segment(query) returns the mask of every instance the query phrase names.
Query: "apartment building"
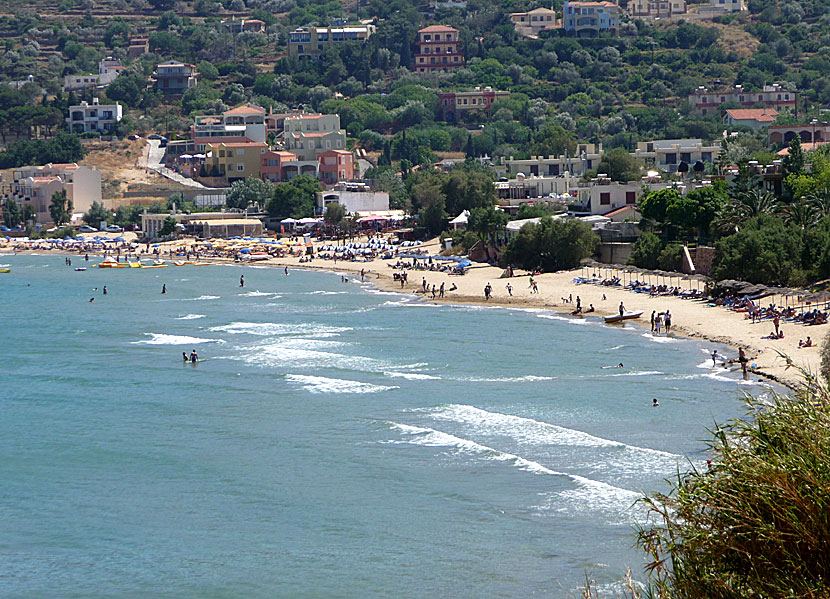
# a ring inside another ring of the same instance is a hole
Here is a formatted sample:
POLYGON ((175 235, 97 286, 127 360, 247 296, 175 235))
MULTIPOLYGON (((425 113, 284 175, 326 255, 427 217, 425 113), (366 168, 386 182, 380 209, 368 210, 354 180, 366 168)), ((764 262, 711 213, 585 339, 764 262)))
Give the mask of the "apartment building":
POLYGON ((740 85, 730 88, 716 90, 701 86, 689 96, 689 103, 697 114, 704 115, 719 112, 722 105, 728 102, 738 103, 742 107, 749 108, 759 105, 763 107, 779 110, 783 108, 796 109, 797 105, 797 91, 787 89, 776 83, 772 85, 765 85, 761 91, 750 91, 745 89, 740 85))
POLYGON ((260 178, 261 155, 268 151, 268 147, 265 143, 257 142, 221 142, 208 144, 206 150, 205 167, 210 176, 218 175, 227 179, 228 183, 238 180, 243 180, 247 178, 260 178))
POLYGON ((98 98, 93 98, 92 105, 85 101, 69 108, 69 115, 66 119, 68 129, 74 133, 82 133, 92 131, 98 131, 103 132, 112 130, 115 124, 123 119, 123 109, 120 104, 100 105, 98 98))
POLYGON ((774 123, 778 115, 777 110, 770 108, 763 108, 759 109, 728 109, 724 116, 725 123, 731 127, 741 126, 756 130, 765 128, 774 123))
POLYGON ((687 13, 687 9, 685 0, 630 0, 628 6, 628 10, 632 17, 643 18, 666 18, 687 13))
POLYGON ((562 25, 558 22, 556 11, 552 8, 546 8, 540 7, 527 12, 511 13, 510 18, 515 30, 518 35, 529 38, 536 38, 541 31, 557 28, 562 25))
POLYGON ((311 161, 316 162, 319 155, 326 150, 346 150, 346 132, 340 128, 340 115, 322 115, 300 114, 284 118, 284 131, 283 135, 286 150, 295 154, 300 161, 311 161))
POLYGON ((299 28, 289 33, 288 48, 290 56, 318 56, 328 44, 337 44, 352 41, 366 42, 376 31, 375 25, 369 24, 360 24, 356 25, 344 25, 324 27, 305 27, 299 28))
POLYGON ((198 72, 195 65, 174 61, 167 61, 157 65, 153 77, 156 82, 156 88, 166 94, 181 94, 187 89, 197 86, 198 76, 198 72))
POLYGON ((638 142, 637 147, 630 155, 641 160, 646 168, 654 168, 664 172, 674 173, 678 171, 681 164, 685 165, 688 171, 694 170, 694 165, 699 162, 704 165, 716 162, 721 150, 720 144, 704 145, 701 139, 675 139, 671 140, 659 140, 644 142, 638 142))
POLYGON ((288 181, 301 174, 312 176, 327 184, 334 184, 340 181, 347 181, 353 179, 355 175, 353 153, 346 150, 327 150, 320 153, 315 160, 300 160, 295 153, 284 151, 269 151, 262 154, 260 170, 262 178, 273 182, 288 181))
POLYGON ((455 68, 465 65, 465 60, 460 48, 459 33, 457 29, 442 25, 434 25, 418 30, 417 52, 414 56, 414 70, 418 73, 429 73, 437 71, 447 72, 455 68))
POLYGON ((490 87, 486 87, 482 88, 477 86, 471 91, 439 93, 440 109, 443 120, 456 121, 465 112, 472 110, 483 110, 489 115, 492 104, 499 99, 510 97, 510 92, 506 91, 497 91, 490 87))
POLYGON ((617 34, 620 21, 620 7, 615 3, 606 1, 596 2, 589 2, 565 0, 563 7, 563 24, 564 30, 578 37, 596 37, 603 33, 617 34))
POLYGON ((602 144, 579 144, 573 155, 565 154, 558 156, 532 156, 528 159, 516 159, 512 156, 504 161, 504 165, 501 169, 509 176, 521 173, 526 176, 530 175, 539 176, 558 176, 566 173, 578 177, 597 166, 603 155, 602 144))
POLYGON ((193 141, 193 149, 199 153, 204 153, 207 145, 225 142, 241 143, 248 142, 266 142, 267 136, 267 128, 265 122, 267 112, 264 108, 251 104, 247 104, 233 108, 219 115, 203 115, 195 117, 194 123, 191 127, 191 137, 193 141))
POLYGON ((555 176, 526 176, 522 173, 518 173, 514 179, 493 182, 499 200, 526 200, 558 198, 571 194, 572 190, 576 190, 579 182, 579 177, 571 176, 568 172, 555 176))
POLYGON ((52 222, 49 208, 53 194, 62 190, 66 191, 68 200, 73 203, 72 213, 86 213, 91 207, 93 202, 101 202, 102 197, 101 184, 101 174, 98 170, 73 163, 61 163, 17 168, 13 173, 12 198, 21 203, 29 203, 36 209, 38 223, 52 222))

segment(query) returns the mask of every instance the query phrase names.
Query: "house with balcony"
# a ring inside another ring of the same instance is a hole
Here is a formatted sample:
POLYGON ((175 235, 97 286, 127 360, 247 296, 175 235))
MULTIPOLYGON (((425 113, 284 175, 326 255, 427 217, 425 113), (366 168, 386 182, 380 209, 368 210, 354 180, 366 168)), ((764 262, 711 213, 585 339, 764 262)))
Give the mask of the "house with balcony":
POLYGON ((578 37, 596 37, 604 33, 616 35, 619 29, 620 17, 620 7, 615 3, 606 1, 592 2, 564 0, 563 9, 563 27, 565 31, 578 37))
POLYGON ((775 109, 779 111, 783 108, 795 109, 797 105, 797 92, 777 84, 765 85, 761 91, 749 91, 741 85, 737 85, 733 88, 729 88, 717 90, 701 86, 693 93, 689 95, 689 102, 696 114, 705 115, 720 111, 722 105, 728 102, 737 104, 743 108, 763 107, 775 109))
POLYGON ((432 25, 418 31, 417 51, 413 60, 413 70, 418 73, 448 72, 455 68, 465 66, 465 59, 460 47, 459 33, 457 29, 442 25, 432 25))
POLYGON ((195 65, 174 61, 167 61, 157 65, 153 77, 156 83, 156 89, 166 94, 182 94, 184 91, 197 85, 198 77, 198 72, 195 65))
POLYGON ((674 16, 686 14, 687 9, 685 0, 630 0, 628 4, 628 10, 631 16, 637 18, 668 18, 674 16))
POLYGON ((187 146, 186 151, 190 151, 191 146, 194 152, 204 153, 207 145, 211 143, 233 142, 237 143, 248 142, 266 142, 267 136, 267 127, 265 123, 267 112, 264 108, 250 104, 246 104, 231 109, 219 115, 200 115, 195 117, 191 130, 192 145, 187 146))
POLYGON ((801 139, 801 143, 824 143, 830 140, 830 123, 815 120, 809 123, 786 125, 772 125, 767 128, 770 145, 788 146, 793 139, 798 135, 801 139))
POLYGON ((489 117, 492 105, 496 100, 510 97, 510 91, 497 91, 490 87, 477 87, 470 91, 439 93, 439 104, 442 118, 450 122, 459 120, 463 113, 473 110, 480 110, 489 117))
POLYGON ((247 178, 261 178, 260 168, 263 154, 268 151, 268 146, 261 142, 220 142, 208 144, 206 148, 205 168, 209 175, 225 178, 229 184, 237 180, 243 180, 247 178))
POLYGON ((644 142, 638 142, 635 151, 631 153, 632 157, 642 160, 646 169, 656 169, 663 172, 673 173, 686 171, 690 172, 696 170, 694 165, 703 166, 717 162, 721 149, 721 144, 706 145, 699 139, 675 139, 671 140, 659 140, 644 142))
POLYGON ((121 73, 124 68, 121 61, 112 57, 108 57, 99 61, 99 70, 98 74, 73 75, 65 75, 64 80, 63 92, 83 89, 89 87, 105 87, 111 83, 121 73))
POLYGON ((512 157, 505 159, 502 167, 496 167, 497 172, 504 172, 507 176, 521 174, 528 176, 544 176, 553 177, 568 174, 572 176, 580 177, 590 170, 597 167, 603 155, 602 144, 578 144, 573 156, 567 153, 559 156, 532 156, 528 159, 516 159, 512 157))
POLYGON ((319 155, 328 150, 346 150, 346 132, 340 128, 340 117, 336 114, 322 115, 300 114, 284 118, 284 129, 283 136, 286 150, 295 154, 299 161, 316 162, 319 155))
POLYGON ((538 38, 539 32, 560 27, 556 12, 553 8, 548 8, 540 7, 527 12, 510 13, 510 21, 513 23, 515 32, 520 36, 533 39, 538 38))
POLYGON ((346 24, 334 25, 327 27, 301 27, 289 33, 288 40, 289 56, 319 56, 328 44, 341 44, 347 42, 365 42, 377 31, 374 24, 366 24, 350 25, 346 24))
POLYGON ((53 194, 62 190, 66 191, 68 200, 72 202, 72 213, 86 213, 94 202, 102 202, 101 172, 96 169, 72 163, 50 164, 40 166, 21 167, 14 170, 10 196, 21 204, 31 204, 36 210, 38 223, 51 223, 49 208, 53 194))
POLYGON ((98 98, 93 98, 92 105, 85 101, 69 108, 69 115, 66 120, 68 129, 74 133, 82 133, 92 131, 106 132, 112 130, 116 123, 123 119, 123 109, 120 104, 100 105, 98 98))
POLYGON ((288 181, 299 175, 307 175, 317 178, 326 184, 330 185, 353 179, 355 175, 354 166, 354 156, 351 151, 343 150, 327 150, 320 153, 315 160, 301 160, 294 153, 287 151, 272 151, 262 153, 260 172, 263 179, 273 182, 281 182, 288 181))

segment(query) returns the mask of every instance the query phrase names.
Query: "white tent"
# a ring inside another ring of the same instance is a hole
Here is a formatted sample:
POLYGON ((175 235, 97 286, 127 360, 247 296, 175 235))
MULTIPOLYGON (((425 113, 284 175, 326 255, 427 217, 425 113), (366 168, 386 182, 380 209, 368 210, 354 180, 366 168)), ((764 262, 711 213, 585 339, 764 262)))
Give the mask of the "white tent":
POLYGON ((468 220, 470 213, 468 210, 464 210, 463 212, 449 222, 453 229, 464 228, 467 226, 468 220))
POLYGON ((294 224, 298 222, 298 221, 294 219, 289 217, 280 221, 281 224, 294 224))

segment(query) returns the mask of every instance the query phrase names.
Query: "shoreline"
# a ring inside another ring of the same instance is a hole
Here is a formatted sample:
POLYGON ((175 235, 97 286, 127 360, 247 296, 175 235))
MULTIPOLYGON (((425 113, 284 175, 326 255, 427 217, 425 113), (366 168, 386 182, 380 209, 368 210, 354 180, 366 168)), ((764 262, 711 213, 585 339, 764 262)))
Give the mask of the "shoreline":
MULTIPOLYGON (((535 277, 539 290, 534 295, 526 284, 529 280, 526 274, 502 279, 502 269, 487 265, 474 265, 462 276, 426 270, 408 270, 409 280, 403 288, 393 277, 393 270, 384 260, 376 259, 364 262, 337 261, 315 258, 313 262, 300 263, 298 257, 287 256, 254 262, 238 262, 230 258, 204 257, 199 261, 221 265, 326 271, 343 276, 360 277, 361 270, 365 270, 364 282, 374 284, 379 290, 414 295, 417 300, 436 304, 487 305, 509 308, 547 310, 567 317, 572 315, 576 304, 567 302, 568 295, 581 298, 583 310, 593 303, 595 310, 588 315, 599 318, 616 314, 619 303, 623 302, 631 309, 644 310, 643 320, 633 320, 619 326, 633 325, 647 333, 648 311, 672 310, 674 324, 671 333, 658 336, 685 338, 728 346, 736 352, 743 346, 753 367, 746 369, 750 373, 795 391, 804 385, 798 367, 788 367, 777 351, 788 354, 794 364, 817 374, 820 361, 819 344, 824 341, 825 331, 821 329, 811 348, 799 349, 797 343, 799 333, 807 336, 806 326, 783 322, 790 338, 773 341, 759 338, 772 323, 761 321, 761 329, 741 314, 692 300, 671 296, 653 296, 632 293, 621 287, 574 284, 572 279, 580 274, 580 270, 546 273, 535 277), (459 287, 456 291, 434 299, 421 291, 423 278, 427 280, 428 288, 443 283, 447 289, 453 283, 459 287), (493 285, 493 295, 489 301, 482 294, 485 284, 493 285), (508 295, 505 289, 508 283, 512 286, 513 296, 508 295)), ((40 251, 4 252, 0 247, 0 255, 46 255, 79 256, 75 253, 56 250, 40 251)), ((420 249, 438 250, 439 245, 437 239, 421 245, 420 249)), ((172 248, 189 243, 171 242, 165 247, 172 248)), ((319 243, 315 241, 315 256, 319 243)))

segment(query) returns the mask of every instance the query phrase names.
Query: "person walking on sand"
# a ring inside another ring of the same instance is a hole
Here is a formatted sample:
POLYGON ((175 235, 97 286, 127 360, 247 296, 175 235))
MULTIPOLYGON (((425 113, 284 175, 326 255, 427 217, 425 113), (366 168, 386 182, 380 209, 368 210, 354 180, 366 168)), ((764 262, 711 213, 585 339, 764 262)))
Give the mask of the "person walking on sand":
POLYGON ((653 334, 655 330, 655 319, 656 311, 652 311, 651 318, 651 330, 653 334))
POLYGON ((778 314, 776 312, 776 314, 773 320, 774 325, 775 329, 776 337, 779 335, 779 331, 780 319, 778 314))
POLYGON ((492 288, 489 282, 485 285, 484 291, 485 299, 489 301, 491 294, 492 288))
POLYGON ((667 335, 670 333, 671 323, 671 315, 669 310, 667 309, 664 319, 665 331, 667 335))
POLYGON ((531 292, 535 294, 538 294, 538 288, 537 283, 534 279, 532 282, 532 290, 531 292))
POLYGON ((508 282, 506 286, 506 290, 508 291, 508 294, 511 298, 512 296, 512 287, 510 283, 508 282))
POLYGON ((433 284, 431 290, 432 299, 434 300, 436 297, 436 295, 437 289, 435 284, 433 284))
POLYGON ((244 287, 244 283, 245 283, 244 279, 244 275, 243 274, 240 278, 240 287, 244 287))

